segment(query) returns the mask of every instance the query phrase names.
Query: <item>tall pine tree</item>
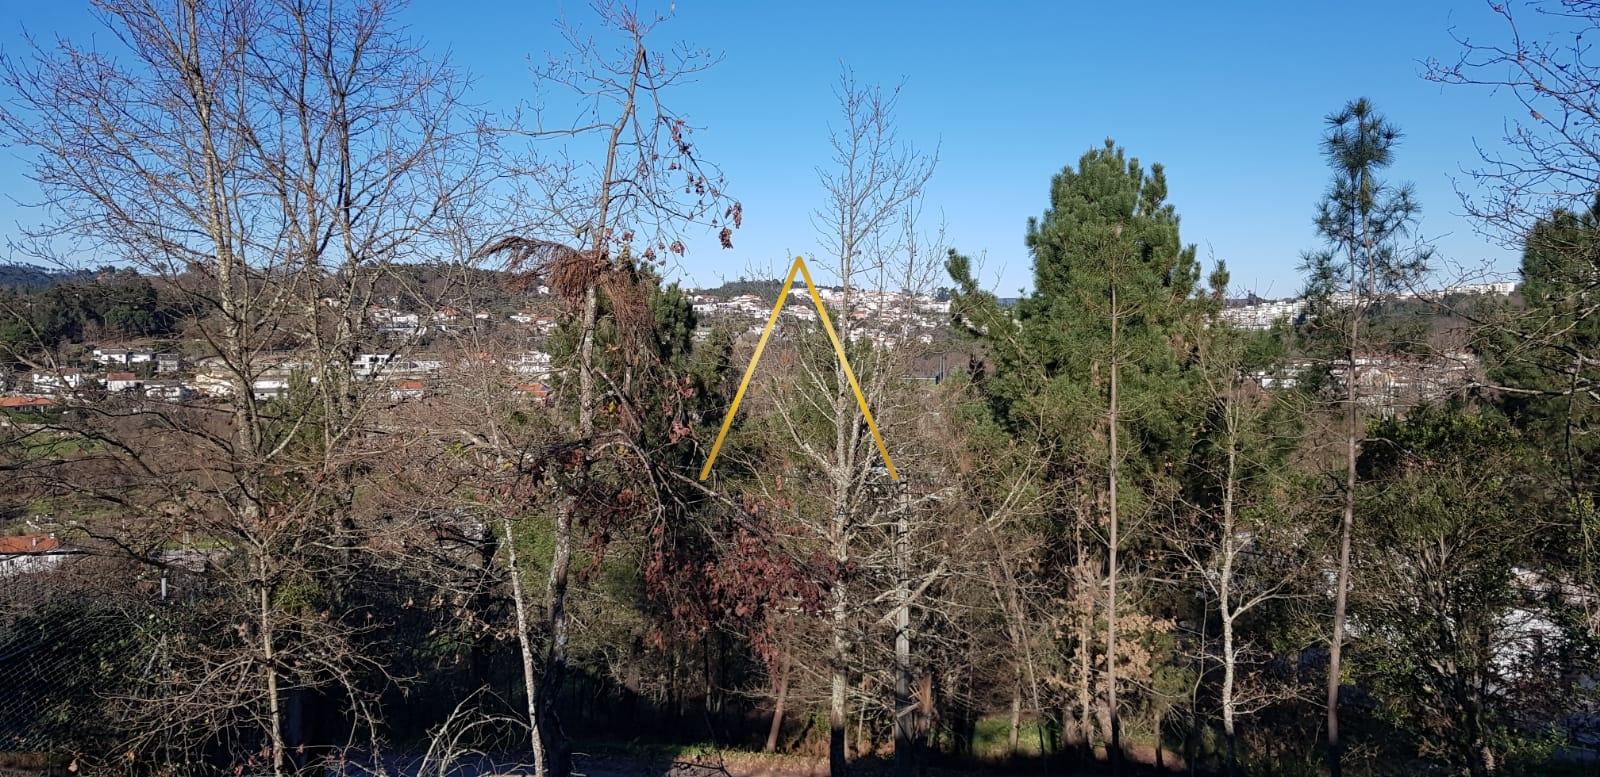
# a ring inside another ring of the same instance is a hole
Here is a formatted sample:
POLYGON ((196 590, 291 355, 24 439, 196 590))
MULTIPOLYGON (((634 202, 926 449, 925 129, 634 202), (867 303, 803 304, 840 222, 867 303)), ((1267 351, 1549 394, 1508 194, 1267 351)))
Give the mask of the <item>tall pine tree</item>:
MULTIPOLYGON (((1082 539, 1096 535, 1104 541, 1104 556, 1094 561, 1103 576, 1105 593, 1098 619, 1103 635, 1097 717, 1114 764, 1121 762, 1120 639, 1118 623, 1125 518, 1148 510, 1154 482, 1166 476, 1163 455, 1181 449, 1188 432, 1185 408, 1190 388, 1186 321, 1199 314, 1206 303, 1195 295, 1199 274, 1194 248, 1181 243, 1177 212, 1167 200, 1166 177, 1160 164, 1147 169, 1108 140, 1053 178, 1049 210, 1029 223, 1026 240, 1034 259, 1034 291, 1009 312, 999 307, 993 296, 979 290, 968 259, 952 252, 948 268, 958 288, 952 310, 987 344, 990 368, 978 383, 1001 423, 1040 439, 1061 491, 1081 498, 1062 500, 1058 522, 1072 522, 1074 530, 1059 537, 1071 562, 1093 558, 1082 539)), ((1080 657, 1079 738, 1088 740, 1091 638, 1084 627, 1073 646, 1080 657)))
POLYGON ((1389 185, 1378 177, 1379 171, 1391 165, 1401 134, 1366 98, 1358 98, 1327 118, 1322 144, 1324 156, 1333 172, 1329 190, 1320 203, 1315 224, 1327 247, 1306 257, 1305 267, 1310 273, 1307 295, 1312 300, 1308 343, 1313 350, 1323 350, 1335 372, 1342 372, 1342 396, 1336 399, 1343 413, 1345 461, 1334 608, 1327 681, 1326 716, 1327 757, 1331 775, 1339 777, 1342 764, 1338 717, 1347 599, 1350 586, 1351 546, 1357 500, 1356 467, 1364 425, 1359 394, 1361 359, 1373 350, 1364 335, 1381 311, 1378 305, 1387 294, 1410 287, 1425 271, 1426 251, 1410 250, 1400 244, 1420 213, 1409 185, 1389 185))

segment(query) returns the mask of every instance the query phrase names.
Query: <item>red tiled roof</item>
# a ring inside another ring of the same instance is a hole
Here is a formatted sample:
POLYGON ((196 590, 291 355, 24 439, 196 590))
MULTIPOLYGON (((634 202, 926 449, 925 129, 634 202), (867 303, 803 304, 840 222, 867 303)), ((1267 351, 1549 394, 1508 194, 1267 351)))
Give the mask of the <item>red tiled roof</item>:
POLYGON ((61 549, 61 542, 51 535, 35 534, 31 535, 8 536, 0 537, 0 555, 12 555, 34 553, 45 553, 61 549))
POLYGON ((396 383, 397 390, 421 390, 425 387, 423 380, 411 379, 401 380, 396 383))
POLYGON ((137 375, 132 372, 112 372, 107 374, 107 380, 126 381, 137 380, 137 375))

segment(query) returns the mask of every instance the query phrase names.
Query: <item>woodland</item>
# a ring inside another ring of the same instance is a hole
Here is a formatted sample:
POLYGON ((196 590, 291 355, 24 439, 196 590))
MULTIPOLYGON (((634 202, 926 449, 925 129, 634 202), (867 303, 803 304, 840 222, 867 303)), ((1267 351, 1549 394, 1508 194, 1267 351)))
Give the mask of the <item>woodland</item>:
MULTIPOLYGON (((56 774, 620 774, 623 762, 786 775, 869 773, 1581 775, 1600 767, 1600 198, 1600 72, 1582 38, 1600 31, 1600 3, 1586 0, 1495 6, 1503 34, 1426 64, 1424 78, 1518 107, 1498 145, 1469 161, 1476 195, 1430 207, 1467 210, 1485 237, 1520 254, 1511 295, 1432 294, 1459 281, 1415 229, 1424 203, 1390 169, 1406 148, 1404 108, 1333 94, 1315 146, 1326 160, 1325 196, 1304 206, 1318 239, 1299 257, 1305 310, 1260 330, 1230 324, 1227 257, 1201 257, 1167 190, 1172 171, 1111 140, 1068 149, 1017 226, 1033 269, 1027 293, 1003 299, 982 283, 981 246, 960 245, 923 213, 938 154, 912 144, 896 116, 898 90, 839 73, 814 195, 818 251, 804 258, 835 294, 827 312, 851 375, 821 320, 780 319, 708 479, 698 477, 757 344, 747 329, 697 316, 691 292, 665 279, 696 260, 696 237, 732 250, 746 215, 737 170, 721 169, 675 101, 716 58, 714 41, 676 42, 670 17, 601 1, 534 77, 586 107, 573 122, 480 106, 468 75, 429 53, 388 3, 293 0, 95 0, 103 38, 39 40, 0 60, 0 140, 21 157, 43 203, 41 223, 9 238, 13 256, 66 274, 23 273, 0 294, 0 362, 17 397, 27 376, 85 368, 89 343, 160 342, 182 351, 231 389, 182 399, 57 390, 42 413, 0 409, 0 534, 0 641, 0 757, 56 774), (511 313, 533 305, 556 318, 551 333, 465 324, 431 330, 425 343, 378 329, 372 309, 511 313), (1376 384, 1372 364, 1461 354, 1472 364, 1450 390, 1402 402, 1376 384), (443 362, 418 399, 353 366, 362 355, 424 348, 443 362), (897 305, 946 301, 940 347, 962 354, 932 381, 916 365, 931 355, 897 305), (551 355, 539 386, 507 366, 531 347, 551 355), (21 539, 47 532, 67 553, 46 569, 21 539), (252 388, 269 369, 292 372, 287 391, 265 399, 252 388), (1545 38, 1519 33, 1520 13, 1559 21, 1545 38)), ((778 302, 766 278, 728 285, 778 302)))

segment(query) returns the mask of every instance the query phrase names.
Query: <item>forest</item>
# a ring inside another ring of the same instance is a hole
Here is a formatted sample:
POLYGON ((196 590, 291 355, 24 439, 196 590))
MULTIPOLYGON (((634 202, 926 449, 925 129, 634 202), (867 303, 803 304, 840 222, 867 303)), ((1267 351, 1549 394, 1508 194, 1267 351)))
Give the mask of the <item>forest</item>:
POLYGON ((837 73, 811 217, 822 249, 803 258, 828 287, 824 309, 762 277, 723 285, 785 306, 761 327, 697 313, 696 293, 671 280, 704 243, 731 251, 746 217, 737 176, 676 104, 716 55, 673 38, 673 16, 602 1, 563 27, 566 50, 535 53, 539 85, 584 106, 578 118, 484 109, 467 74, 423 45, 388 3, 293 0, 95 0, 104 38, 37 40, 0 58, 0 141, 21 157, 44 205, 39 223, 9 239, 20 281, 1 289, 0 564, 0 767, 23 774, 408 775, 830 774, 1586 775, 1600 768, 1600 72, 1583 40, 1600 30, 1600 1, 1493 5, 1504 34, 1425 64, 1425 79, 1525 108, 1470 167, 1475 195, 1448 204, 1521 257, 1511 294, 1449 293, 1473 282, 1417 232, 1424 202, 1391 168, 1407 152, 1404 107, 1330 94, 1321 133, 1303 138, 1326 162, 1322 199, 1303 204, 1318 236, 1299 259, 1304 308, 1263 328, 1234 324, 1226 257, 1202 257, 1167 186, 1173 171, 1108 138, 1068 149, 1017 225, 1032 271, 1020 298, 985 287, 980 245, 959 245, 923 212, 939 154, 906 140, 896 89, 837 73), (166 392, 115 389, 155 372, 92 374, 139 349, 182 353, 166 392), (549 332, 497 323, 519 313, 554 316, 549 332), (1536 38, 1518 25, 1524 11, 1557 20, 1536 38), (939 310, 937 337, 917 316, 939 310))

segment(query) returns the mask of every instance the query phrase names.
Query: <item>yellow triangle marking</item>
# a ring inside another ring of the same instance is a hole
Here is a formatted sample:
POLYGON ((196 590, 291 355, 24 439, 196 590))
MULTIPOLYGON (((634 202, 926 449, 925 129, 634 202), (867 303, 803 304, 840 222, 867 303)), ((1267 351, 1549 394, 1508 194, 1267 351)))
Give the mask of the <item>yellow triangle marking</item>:
POLYGON ((797 256, 786 278, 776 302, 759 339, 732 403, 725 417, 710 453, 699 475, 699 480, 706 480, 725 440, 757 366, 797 274, 802 276, 821 322, 830 340, 891 479, 898 482, 898 474, 847 357, 844 347, 833 326, 815 285, 802 258, 797 256))

